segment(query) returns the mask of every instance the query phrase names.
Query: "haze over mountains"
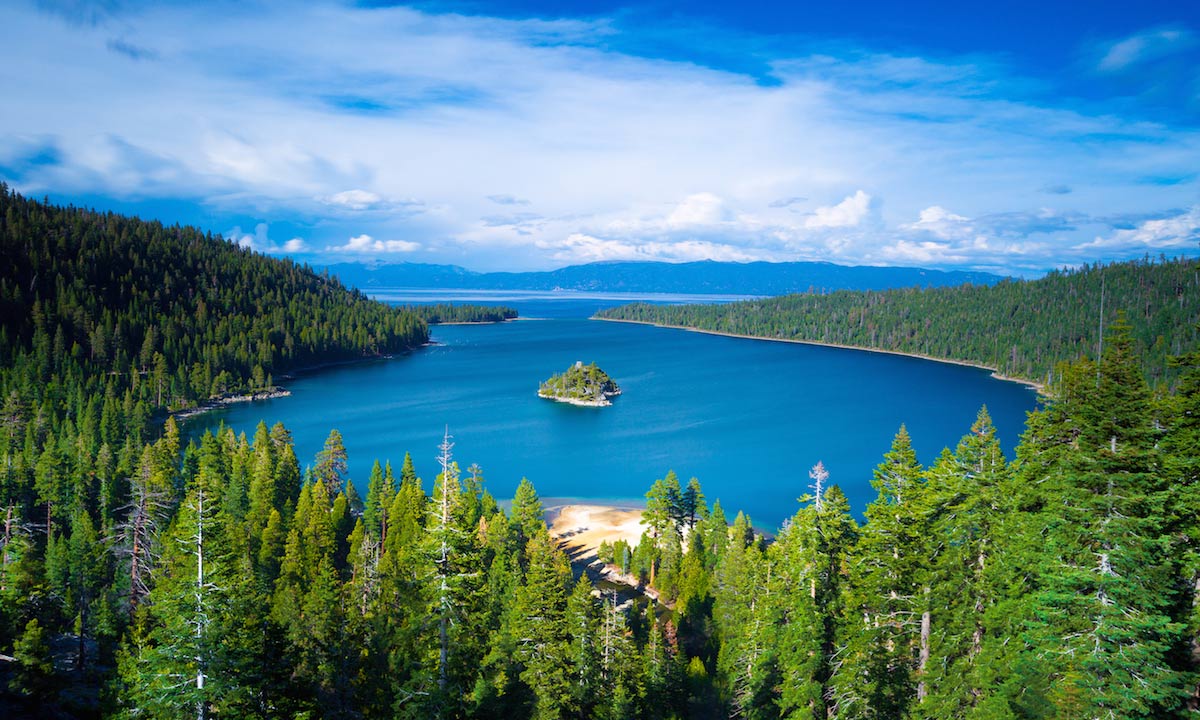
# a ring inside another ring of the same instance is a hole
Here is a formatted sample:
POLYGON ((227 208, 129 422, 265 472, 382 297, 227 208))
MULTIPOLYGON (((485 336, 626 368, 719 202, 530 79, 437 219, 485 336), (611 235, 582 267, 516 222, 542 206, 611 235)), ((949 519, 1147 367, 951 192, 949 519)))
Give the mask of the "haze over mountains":
POLYGON ((491 290, 563 290, 605 292, 637 292, 777 295, 799 292, 849 289, 874 290, 902 287, 940 287, 966 284, 992 285, 1004 278, 989 273, 966 271, 945 271, 905 267, 845 266, 824 262, 746 263, 701 261, 685 263, 646 262, 603 262, 571 266, 551 271, 477 273, 458 266, 414 263, 383 264, 343 263, 326 266, 345 284, 367 290, 385 287, 442 288, 491 290))

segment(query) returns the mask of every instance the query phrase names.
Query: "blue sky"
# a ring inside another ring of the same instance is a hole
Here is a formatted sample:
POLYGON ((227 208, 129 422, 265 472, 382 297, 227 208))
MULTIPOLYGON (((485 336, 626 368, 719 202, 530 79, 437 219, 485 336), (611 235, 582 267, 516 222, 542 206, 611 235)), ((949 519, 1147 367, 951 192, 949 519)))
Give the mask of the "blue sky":
POLYGON ((1200 2, 790 2, 425 2, 408 5, 369 3, 147 3, 112 1, 8 3, 0 23, 0 178, 25 194, 201 226, 259 250, 319 264, 346 260, 454 263, 476 270, 544 269, 597 260, 821 260, 842 263, 979 269, 1034 277, 1051 268, 1147 255, 1200 255, 1200 2))

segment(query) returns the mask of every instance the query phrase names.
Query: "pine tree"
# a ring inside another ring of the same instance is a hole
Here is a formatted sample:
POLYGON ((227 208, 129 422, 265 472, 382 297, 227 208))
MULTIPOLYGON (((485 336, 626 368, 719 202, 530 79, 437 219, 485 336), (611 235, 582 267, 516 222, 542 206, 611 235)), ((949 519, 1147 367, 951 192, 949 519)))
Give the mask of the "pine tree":
POLYGON ((332 429, 327 437, 322 451, 318 453, 313 470, 313 476, 314 482, 321 482, 327 496, 324 500, 327 505, 341 492, 346 479, 347 465, 347 455, 341 434, 338 430, 332 429))
POLYGON ((509 515, 509 523, 515 537, 515 549, 525 558, 528 541, 545 528, 544 511, 542 504, 532 483, 523 477, 516 490, 509 515))
POLYGON ((866 521, 850 554, 845 608, 841 622, 842 659, 833 678, 834 696, 839 717, 898 719, 906 717, 916 695, 916 681, 923 626, 928 628, 926 608, 922 603, 926 562, 930 556, 926 546, 932 539, 924 506, 922 472, 906 428, 902 425, 882 463, 875 469, 872 484, 878 494, 865 510, 866 521))
POLYGON ((572 698, 571 705, 577 715, 584 717, 594 717, 598 711, 603 688, 601 677, 602 672, 601 647, 599 634, 600 624, 599 608, 594 598, 592 586, 585 573, 577 580, 568 600, 566 618, 566 627, 570 644, 569 662, 572 669, 572 698))
POLYGON ((718 658, 718 669, 722 677, 733 717, 758 718, 772 706, 770 694, 774 681, 774 658, 769 654, 774 644, 771 637, 775 624, 769 592, 770 566, 754 536, 749 519, 739 511, 732 527, 730 541, 717 567, 713 617, 722 640, 718 658))
MULTIPOLYGON (((1173 544, 1170 555, 1179 561, 1180 584, 1186 589, 1182 604, 1189 642, 1192 648, 1200 648, 1200 349, 1175 359, 1174 364, 1183 369, 1173 414, 1161 443, 1163 454, 1163 471, 1168 487, 1168 525, 1165 529, 1173 544)), ((1193 651, 1189 667, 1195 679, 1200 668, 1200 660, 1193 651)), ((1192 679, 1192 697, 1200 697, 1200 680, 1192 679)))
POLYGON ((923 612, 930 612, 928 632, 923 618, 921 652, 927 659, 921 663, 918 691, 919 712, 947 715, 960 714, 977 704, 984 689, 978 674, 978 658, 987 635, 986 616, 1000 594, 992 584, 991 559, 997 541, 996 530, 1001 512, 1000 489, 1007 475, 1007 467, 986 408, 980 410, 970 432, 962 439, 953 454, 946 450, 928 470, 925 490, 932 512, 930 530, 937 543, 929 547, 930 557, 929 594, 922 589, 923 612))
MULTIPOLYGON (((163 572, 149 595, 148 611, 144 621, 136 632, 133 645, 122 658, 120 671, 124 684, 122 699, 129 715, 170 718, 192 715, 201 719, 207 716, 214 692, 208 683, 213 676, 210 665, 219 639, 212 634, 214 617, 223 602, 223 590, 220 584, 222 554, 218 549, 224 539, 219 536, 214 497, 219 496, 220 477, 203 470, 199 482, 191 488, 164 546, 163 572)), ((217 675, 217 685, 235 680, 217 675)))
POLYGON ((1182 626, 1169 615, 1176 602, 1169 538, 1163 535, 1164 486, 1155 471, 1159 464, 1148 391, 1138 372, 1128 326, 1120 321, 1111 325, 1094 390, 1081 396, 1075 413, 1065 419, 1078 425, 1077 446, 1054 470, 1062 476, 1059 493, 1044 516, 1047 523, 1042 586, 1035 596, 1034 646, 1051 673, 1047 699, 1062 711, 1097 718, 1161 717, 1177 711, 1182 701, 1184 675, 1173 667, 1172 658, 1180 642, 1182 626))
POLYGON ((569 563, 544 530, 529 540, 529 564, 524 583, 517 591, 515 606, 516 620, 516 656, 522 667, 520 678, 534 693, 534 708, 532 717, 539 720, 565 717, 574 711, 574 676, 576 670, 571 662, 571 637, 567 622, 568 592, 571 576, 569 563))
POLYGON ((826 718, 833 708, 834 692, 830 681, 835 663, 835 633, 842 610, 847 556, 855 540, 856 527, 850 516, 848 501, 836 485, 824 489, 823 482, 829 476, 819 462, 813 473, 815 491, 822 487, 822 496, 805 496, 800 500, 812 503, 797 512, 770 550, 771 584, 769 602, 773 604, 772 619, 778 624, 773 653, 777 659, 781 682, 779 705, 782 717, 826 718))

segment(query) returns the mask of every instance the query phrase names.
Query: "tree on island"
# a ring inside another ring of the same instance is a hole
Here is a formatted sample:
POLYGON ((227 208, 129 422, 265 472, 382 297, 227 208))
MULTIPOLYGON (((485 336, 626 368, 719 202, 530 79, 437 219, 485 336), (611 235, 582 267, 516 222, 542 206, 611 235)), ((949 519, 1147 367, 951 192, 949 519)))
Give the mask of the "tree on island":
POLYGON ((585 366, 581 360, 577 362, 564 373, 555 375, 540 384, 538 393, 539 397, 581 405, 606 406, 611 404, 608 398, 621 394, 621 390, 611 378, 594 363, 585 366))

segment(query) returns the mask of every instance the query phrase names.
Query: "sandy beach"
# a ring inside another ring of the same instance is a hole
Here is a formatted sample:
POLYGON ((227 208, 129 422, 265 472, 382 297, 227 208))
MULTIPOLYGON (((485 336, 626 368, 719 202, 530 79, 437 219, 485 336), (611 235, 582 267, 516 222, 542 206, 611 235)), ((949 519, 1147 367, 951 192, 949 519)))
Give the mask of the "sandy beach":
POLYGON ((645 527, 642 522, 642 510, 638 508, 620 508, 611 506, 584 504, 567 504, 546 508, 546 519, 550 535, 559 540, 573 561, 594 559, 601 543, 605 541, 611 543, 624 538, 632 547, 637 544, 645 527))

